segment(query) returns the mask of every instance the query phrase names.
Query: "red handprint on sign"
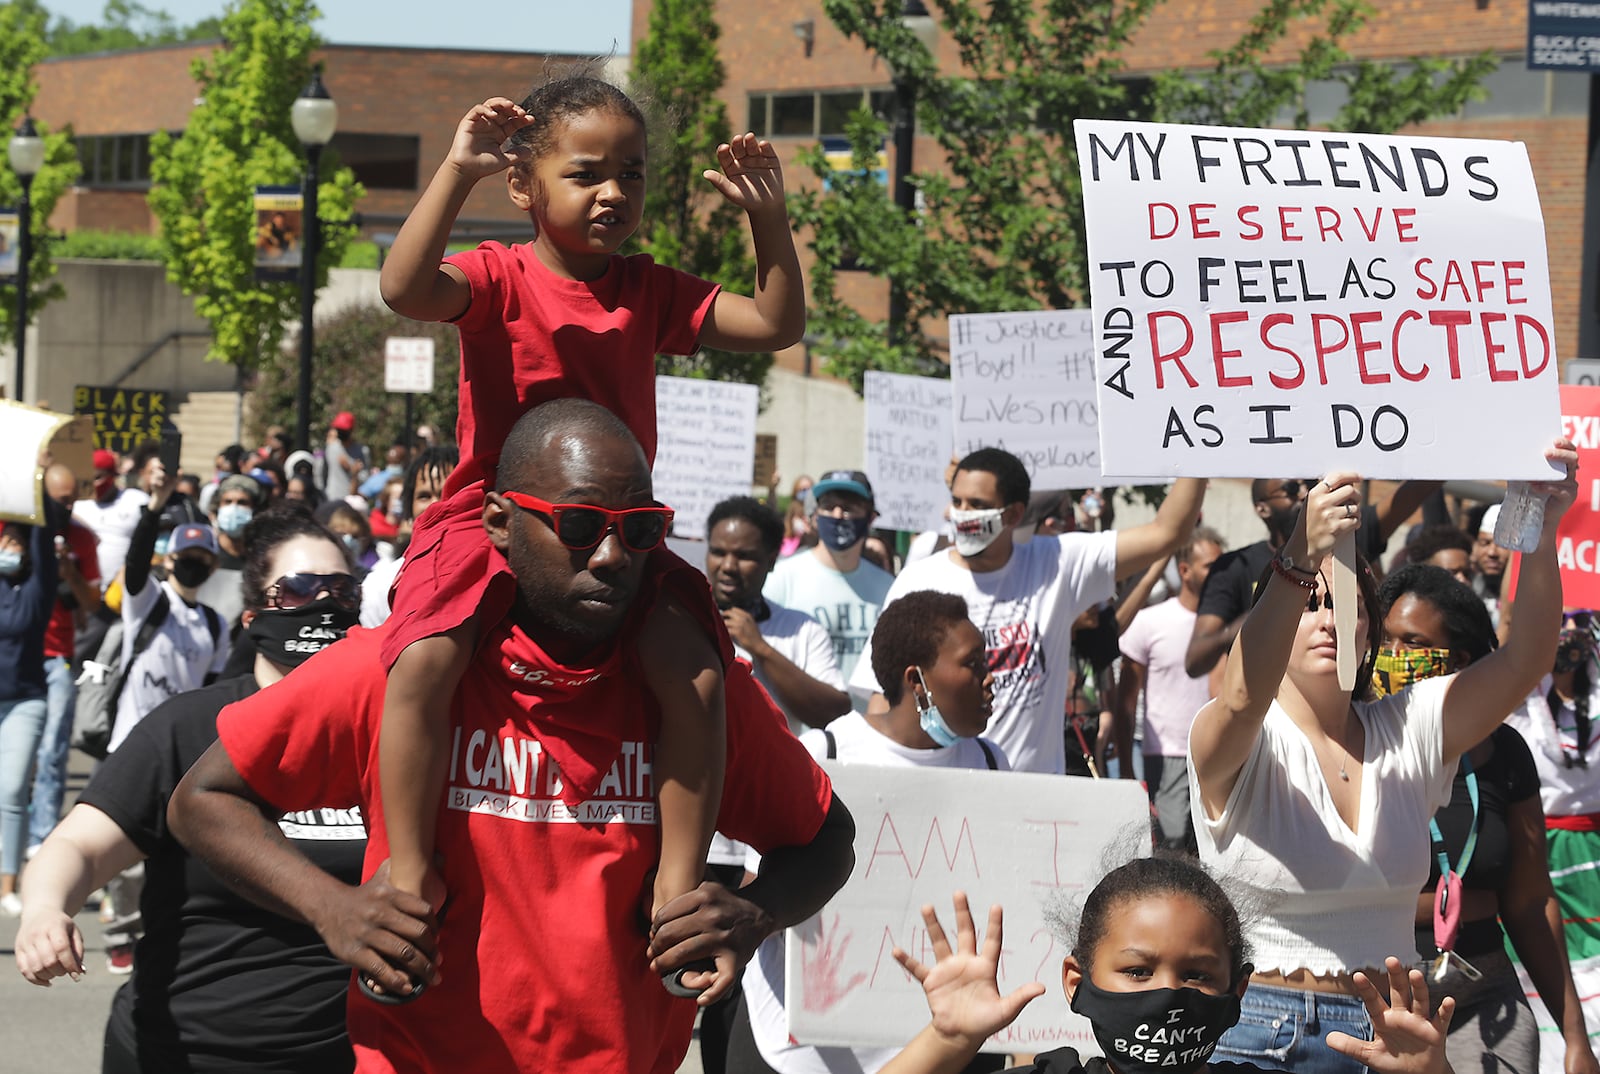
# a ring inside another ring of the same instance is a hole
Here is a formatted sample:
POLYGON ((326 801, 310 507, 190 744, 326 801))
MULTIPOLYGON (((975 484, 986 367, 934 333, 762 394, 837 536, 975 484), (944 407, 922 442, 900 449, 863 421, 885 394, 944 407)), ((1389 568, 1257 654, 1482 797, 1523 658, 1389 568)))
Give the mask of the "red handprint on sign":
POLYGON ((866 979, 866 974, 859 972, 852 975, 846 983, 841 984, 840 977, 846 953, 853 933, 839 934, 840 916, 836 913, 831 924, 822 926, 819 930, 815 946, 807 943, 801 945, 802 977, 802 1004, 805 1011, 825 1013, 833 1008, 866 979))

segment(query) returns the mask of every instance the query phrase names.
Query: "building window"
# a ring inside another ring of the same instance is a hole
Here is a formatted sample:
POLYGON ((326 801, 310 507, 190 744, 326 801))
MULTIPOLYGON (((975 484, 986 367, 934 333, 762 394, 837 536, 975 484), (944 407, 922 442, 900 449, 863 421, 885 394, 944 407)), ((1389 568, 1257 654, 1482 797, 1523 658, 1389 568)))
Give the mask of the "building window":
POLYGON ((748 98, 748 120, 747 129, 760 137, 767 137, 769 130, 768 105, 770 98, 767 94, 750 94, 748 98))
POLYGON ((774 94, 771 99, 771 134, 775 137, 788 136, 815 137, 816 95, 812 93, 799 94, 774 94))
POLYGON ((412 191, 417 189, 420 154, 420 140, 418 136, 337 132, 329 147, 335 152, 340 163, 350 168, 356 180, 369 190, 395 190, 412 191))
POLYGON ((82 136, 75 138, 82 172, 79 182, 84 186, 113 188, 146 189, 150 186, 149 134, 121 134, 117 135, 82 136))

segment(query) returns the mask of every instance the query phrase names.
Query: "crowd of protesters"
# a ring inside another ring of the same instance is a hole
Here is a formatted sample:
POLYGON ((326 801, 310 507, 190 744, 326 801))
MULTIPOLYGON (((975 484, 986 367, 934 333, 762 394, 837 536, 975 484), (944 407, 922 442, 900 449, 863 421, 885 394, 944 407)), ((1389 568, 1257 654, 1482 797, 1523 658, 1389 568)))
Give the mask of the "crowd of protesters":
MULTIPOLYGON (((1600 680, 1600 634, 1589 611, 1563 607, 1554 535, 1577 490, 1573 444, 1556 440, 1539 549, 1524 554, 1513 600, 1490 509, 1469 520, 1434 485, 1409 481, 1371 503, 1354 473, 1257 479, 1249 494, 1268 537, 1235 550, 1201 522, 1207 482, 1178 479, 1149 520, 1117 527, 1118 490, 1034 490, 1024 461, 994 446, 951 460, 947 523, 907 543, 875 530, 877 494, 854 460, 795 483, 787 506, 738 496, 712 510, 699 563, 668 548, 674 514, 653 496, 655 354, 718 348, 769 352, 801 341, 806 313, 776 150, 750 133, 720 147, 706 180, 747 218, 761 267, 751 295, 616 252, 642 222, 646 120, 619 89, 582 74, 554 77, 521 104, 494 97, 472 108, 384 263, 384 301, 407 316, 455 323, 463 339, 458 451, 407 434, 377 462, 350 412, 333 414, 317 451, 295 450, 277 428, 259 449, 224 447, 209 479, 172 470, 156 444, 93 457, 92 493, 77 500, 78 475, 46 469, 39 524, 0 527, 0 913, 18 916, 18 968, 41 986, 91 969, 75 913, 101 890, 105 968, 128 975, 105 1028, 104 1071, 673 1071, 688 1050, 697 1010, 707 1074, 993 1070, 1005 1061, 973 1054, 1043 986, 999 996, 1000 908, 981 942, 959 895, 954 944, 925 910, 933 965, 896 953, 927 994, 934 1022, 903 1051, 813 1046, 788 1035, 781 930, 819 912, 852 874, 855 822, 820 763, 1145 780, 1158 859, 1095 876, 1061 976, 1116 1074, 1199 1074, 1216 1051, 1219 1071, 1533 1072, 1540 1048, 1560 1048, 1565 1074, 1600 1074, 1572 967, 1600 957, 1600 751, 1590 715, 1600 680), (530 242, 445 255, 453 218, 476 182, 503 174, 508 197, 538 225, 530 242), (1336 636, 1329 556, 1345 536, 1359 545, 1354 639, 1336 636), (89 784, 61 820, 67 742, 100 759, 89 784), (1516 977, 1518 962, 1556 1025, 1541 1044, 1516 977), (1261 912, 1244 921, 1207 867, 1250 896, 1261 912), (1362 657, 1353 691, 1336 676, 1341 643, 1362 657)), ((1060 1048, 1032 1068, 1074 1074, 1087 1064, 1060 1048)))

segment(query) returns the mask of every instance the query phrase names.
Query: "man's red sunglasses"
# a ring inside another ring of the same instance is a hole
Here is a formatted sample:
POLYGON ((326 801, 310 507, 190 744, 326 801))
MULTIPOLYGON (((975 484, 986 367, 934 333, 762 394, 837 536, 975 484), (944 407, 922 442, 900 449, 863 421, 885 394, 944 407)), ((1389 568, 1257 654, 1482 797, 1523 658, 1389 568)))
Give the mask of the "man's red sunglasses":
POLYGON ((612 510, 591 505, 573 504, 556 504, 525 493, 506 491, 501 494, 511 502, 527 511, 547 517, 558 540, 571 551, 588 551, 599 545, 608 533, 615 529, 624 547, 635 553, 648 552, 661 544, 671 527, 674 516, 673 509, 660 505, 620 510, 612 510))

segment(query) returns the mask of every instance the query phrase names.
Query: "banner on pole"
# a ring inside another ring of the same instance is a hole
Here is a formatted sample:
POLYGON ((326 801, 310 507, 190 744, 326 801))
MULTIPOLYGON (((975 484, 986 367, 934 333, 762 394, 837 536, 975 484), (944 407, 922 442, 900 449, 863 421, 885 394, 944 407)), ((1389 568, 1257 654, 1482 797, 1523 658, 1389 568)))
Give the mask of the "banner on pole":
POLYGON ((877 525, 888 529, 915 532, 938 528, 951 499, 943 477, 952 451, 952 386, 949 380, 866 371, 863 384, 865 407, 865 469, 872 484, 879 517, 877 525))
POLYGON ((1302 131, 1281 131, 1079 120, 1075 127, 1085 199, 1104 472, 1108 479, 1319 474, 1338 467, 1370 477, 1544 479, 1552 475, 1542 453, 1558 429, 1557 361, 1543 223, 1528 156, 1521 143, 1302 131))
POLYGON ((254 193, 255 232, 254 247, 255 276, 258 282, 283 282, 298 279, 303 243, 303 194, 299 186, 258 185, 254 193))
POLYGON ((1035 488, 1076 488, 1101 485, 1099 406, 1096 399, 1093 325, 1089 309, 956 315, 949 318, 951 376, 955 400, 955 453, 959 458, 981 447, 1002 447, 1023 461, 1035 488))

